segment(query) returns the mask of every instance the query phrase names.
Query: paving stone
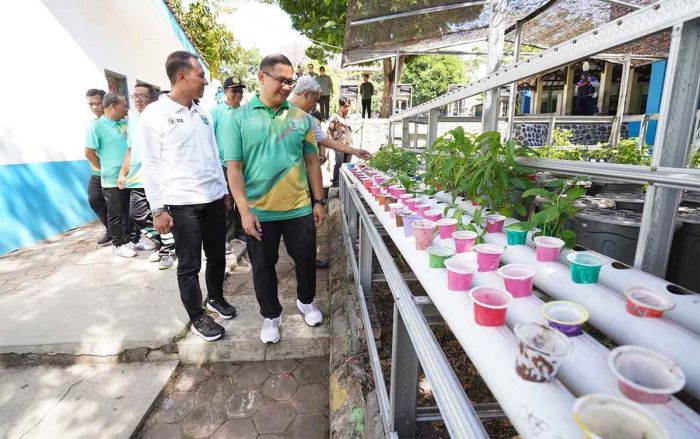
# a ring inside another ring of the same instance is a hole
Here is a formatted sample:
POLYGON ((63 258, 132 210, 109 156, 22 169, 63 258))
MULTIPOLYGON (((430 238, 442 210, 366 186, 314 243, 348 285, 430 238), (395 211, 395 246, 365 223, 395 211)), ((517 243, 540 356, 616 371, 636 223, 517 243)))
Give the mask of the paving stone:
POLYGON ((258 412, 253 418, 253 421, 259 434, 271 434, 284 432, 290 424, 294 418, 295 413, 289 402, 285 401, 273 401, 268 403, 262 408, 258 412))
POLYGON ((281 434, 275 434, 271 435, 262 435, 258 436, 258 439, 288 439, 292 437, 291 435, 281 434))
POLYGON ((263 362, 252 363, 244 364, 238 371, 234 377, 234 381, 239 388, 250 389, 261 385, 270 375, 267 368, 263 362))
POLYGON ((300 413, 316 413, 323 412, 328 410, 328 401, 329 397, 328 382, 323 383, 303 385, 298 388, 292 399, 293 407, 300 413))
POLYGON ((209 380, 201 381, 194 395, 194 402, 195 406, 207 405, 212 402, 213 397, 218 390, 217 380, 211 379, 209 380))
POLYGON ((224 405, 229 418, 241 418, 253 416, 265 403, 262 392, 256 389, 244 390, 238 391, 231 395, 224 405))
POLYGON ((252 422, 248 419, 234 419, 226 422, 211 436, 211 439, 256 439, 258 435, 252 422))
POLYGON ((178 376, 175 385, 176 390, 181 391, 190 391, 196 386, 203 381, 207 379, 207 374, 205 370, 201 368, 189 367, 190 368, 183 369, 178 376))
POLYGON ((185 417, 181 424, 183 433, 188 436, 196 438, 203 438, 208 437, 214 433, 227 419, 225 411, 223 407, 219 405, 207 404, 208 405, 196 406, 191 413, 185 417))
POLYGON ((327 416, 322 414, 302 414, 297 416, 292 425, 291 429, 294 438, 305 439, 327 439, 330 435, 329 421, 327 416))
POLYGON ((157 408, 155 414, 157 421, 164 423, 171 423, 178 422, 185 418, 192 410, 194 406, 194 401, 191 394, 183 392, 175 392, 165 396, 157 408))
POLYGON ((269 372, 272 374, 291 373, 295 369, 298 364, 298 361, 294 359, 288 359, 284 360, 269 361, 265 362, 269 372))
POLYGON ((294 375, 299 384, 313 384, 327 381, 328 377, 328 360, 324 357, 319 359, 305 360, 294 370, 294 375))
POLYGON ((276 400, 288 400, 295 392, 298 386, 297 382, 291 374, 282 374, 278 375, 274 375, 267 379, 262 388, 264 396, 269 399, 276 400))
POLYGON ((149 429, 139 436, 140 439, 180 439, 182 436, 179 426, 175 424, 157 424, 149 429))

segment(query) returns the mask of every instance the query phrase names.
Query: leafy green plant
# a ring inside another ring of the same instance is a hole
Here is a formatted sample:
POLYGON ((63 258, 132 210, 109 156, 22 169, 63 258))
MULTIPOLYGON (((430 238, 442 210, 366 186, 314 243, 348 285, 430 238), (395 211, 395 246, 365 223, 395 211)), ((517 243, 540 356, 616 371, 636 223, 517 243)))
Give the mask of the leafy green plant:
POLYGON ((579 179, 569 180, 561 179, 547 181, 545 188, 535 188, 529 189, 523 193, 523 198, 541 196, 543 200, 540 212, 532 213, 526 225, 529 229, 537 227, 540 231, 535 235, 553 236, 562 239, 569 248, 574 246, 576 242, 576 236, 575 231, 563 228, 567 220, 574 217, 578 211, 573 202, 585 194, 585 189, 579 186, 579 179))
POLYGON ((426 165, 426 172, 424 176, 425 183, 439 190, 451 191, 459 187, 460 182, 466 177, 473 156, 477 151, 477 147, 472 136, 466 133, 462 127, 458 127, 437 138, 430 150, 423 154, 426 165))
POLYGON ((699 149, 695 151, 690 160, 689 167, 692 168, 700 168, 700 149, 699 149))
POLYGON ((584 160, 584 150, 577 146, 570 146, 566 147, 562 146, 545 146, 534 149, 539 158, 548 159, 570 160, 579 161, 584 160))
POLYGON ((572 129, 565 129, 555 128, 553 134, 553 146, 569 146, 573 145, 572 141, 574 134, 572 129))
POLYGON ((610 160, 613 163, 636 165, 643 165, 647 166, 651 164, 651 157, 648 152, 646 147, 642 147, 641 152, 638 145, 639 138, 628 138, 626 139, 620 139, 616 148, 611 150, 612 156, 610 160))
POLYGON ((369 165, 381 171, 386 172, 391 171, 398 174, 404 173, 412 175, 416 173, 418 162, 418 155, 394 145, 383 145, 377 152, 369 162, 369 165))

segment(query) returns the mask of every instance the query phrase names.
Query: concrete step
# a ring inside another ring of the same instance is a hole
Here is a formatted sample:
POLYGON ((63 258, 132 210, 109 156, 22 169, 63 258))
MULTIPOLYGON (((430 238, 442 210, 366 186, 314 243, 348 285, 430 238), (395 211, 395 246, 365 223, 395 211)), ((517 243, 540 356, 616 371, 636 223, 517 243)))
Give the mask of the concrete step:
POLYGON ((129 438, 136 432, 146 414, 170 378, 177 365, 176 360, 155 363, 101 364, 78 364, 67 367, 42 366, 2 369, 2 396, 0 400, 0 437, 9 439, 68 438, 80 439, 97 438, 129 438))

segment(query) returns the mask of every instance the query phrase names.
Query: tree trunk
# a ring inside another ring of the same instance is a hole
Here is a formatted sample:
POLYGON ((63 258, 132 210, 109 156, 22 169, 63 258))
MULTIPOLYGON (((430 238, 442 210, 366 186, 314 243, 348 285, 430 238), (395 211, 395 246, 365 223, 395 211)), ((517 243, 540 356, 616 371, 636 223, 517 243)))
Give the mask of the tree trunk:
MULTIPOLYGON (((392 104, 392 97, 395 78, 394 79, 395 71, 395 67, 392 63, 392 58, 385 58, 383 61, 383 73, 384 81, 382 101, 381 109, 379 115, 380 118, 387 118, 391 116, 392 110, 391 108, 392 104)), ((405 63, 405 56, 399 56, 399 78, 405 63)))

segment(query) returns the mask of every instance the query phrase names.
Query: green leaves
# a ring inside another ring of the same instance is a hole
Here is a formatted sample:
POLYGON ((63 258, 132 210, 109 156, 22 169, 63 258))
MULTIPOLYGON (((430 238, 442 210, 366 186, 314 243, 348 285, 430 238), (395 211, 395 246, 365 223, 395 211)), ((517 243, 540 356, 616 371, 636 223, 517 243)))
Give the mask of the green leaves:
POLYGON ((576 233, 572 230, 570 230, 566 229, 568 230, 563 230, 559 237, 565 242, 565 246, 568 248, 573 248, 576 244, 576 233))
POLYGON ((545 197, 550 195, 550 193, 548 190, 541 188, 533 188, 526 190, 522 195, 523 198, 525 198, 533 196, 545 196, 545 197))

